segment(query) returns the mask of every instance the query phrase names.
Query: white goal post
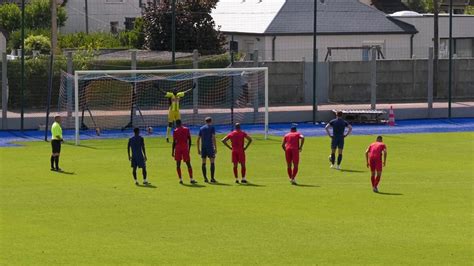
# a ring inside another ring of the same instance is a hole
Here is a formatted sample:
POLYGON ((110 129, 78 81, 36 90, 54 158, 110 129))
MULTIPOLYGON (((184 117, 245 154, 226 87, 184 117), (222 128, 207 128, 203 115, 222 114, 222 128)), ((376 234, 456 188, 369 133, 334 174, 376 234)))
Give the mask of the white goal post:
POLYGON ((75 71, 74 76, 68 77, 74 80, 73 91, 69 89, 73 96, 69 95, 65 88, 70 81, 62 81, 59 103, 61 112, 67 108, 69 113, 73 112, 74 124, 75 136, 75 144, 79 146, 80 138, 80 130, 85 127, 84 108, 87 108, 87 112, 94 123, 88 126, 98 129, 118 129, 117 125, 107 122, 114 120, 114 116, 131 117, 130 127, 140 122, 140 126, 164 126, 168 107, 163 103, 164 95, 159 93, 172 90, 187 91, 192 86, 191 96, 182 97, 182 112, 188 120, 187 124, 197 125, 202 122, 202 115, 217 116, 217 124, 230 125, 235 122, 244 123, 264 124, 264 135, 267 140, 269 125, 269 80, 267 67, 251 67, 246 68, 187 69, 137 70, 83 70, 75 71), (140 111, 141 120, 132 118, 140 111), (198 123, 196 119, 189 120, 191 116, 200 118, 198 123), (100 100, 100 107, 94 106, 100 100), (114 96, 121 100, 113 100, 114 96), (139 107, 139 103, 147 107, 139 107), (131 99, 125 101, 126 96, 131 99), (157 103, 157 97, 161 102, 157 103), (73 103, 74 109, 70 108, 73 103))

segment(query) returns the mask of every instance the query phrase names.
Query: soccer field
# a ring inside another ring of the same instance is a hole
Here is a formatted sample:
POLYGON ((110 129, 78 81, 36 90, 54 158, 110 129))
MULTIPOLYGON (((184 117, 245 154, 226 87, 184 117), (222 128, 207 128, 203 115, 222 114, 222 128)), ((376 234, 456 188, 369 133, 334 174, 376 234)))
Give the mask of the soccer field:
POLYGON ((199 184, 191 187, 185 165, 183 169, 184 185, 179 185, 170 146, 163 138, 145 138, 148 157, 147 165, 151 187, 134 186, 126 151, 127 139, 82 141, 83 146, 63 145, 60 165, 66 173, 51 172, 49 168, 50 144, 43 142, 29 142, 20 147, 0 148, 1 165, 0 190, 0 264, 170 264, 257 264, 450 264, 473 265, 473 211, 474 133, 451 133, 385 135, 384 140, 388 147, 388 161, 377 194, 372 192, 369 172, 365 165, 364 151, 376 136, 351 136, 347 138, 341 172, 329 168, 329 137, 307 137, 301 160, 297 186, 291 186, 288 181, 280 137, 272 137, 268 140, 256 139, 247 152, 249 185, 240 185, 233 182, 230 151, 219 145, 216 167, 218 185, 205 184, 202 180, 201 163, 194 145, 192 148, 194 172, 199 184))

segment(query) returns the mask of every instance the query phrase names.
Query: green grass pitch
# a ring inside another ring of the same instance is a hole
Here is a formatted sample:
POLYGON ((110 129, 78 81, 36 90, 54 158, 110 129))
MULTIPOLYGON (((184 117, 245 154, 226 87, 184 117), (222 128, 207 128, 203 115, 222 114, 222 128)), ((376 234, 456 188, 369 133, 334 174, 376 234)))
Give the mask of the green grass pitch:
MULTIPOLYGON (((137 187, 133 184, 126 149, 127 139, 82 141, 83 147, 63 145, 61 167, 72 175, 49 171, 50 143, 30 142, 21 147, 0 148, 1 165, 0 180, 0 264, 211 264, 347 264, 473 264, 473 157, 474 133, 448 133, 440 134, 386 135, 384 140, 388 147, 388 162, 379 188, 382 193, 376 194, 371 191, 369 172, 365 166, 364 150, 376 136, 351 136, 347 139, 342 171, 328 169, 329 137, 307 138, 301 161, 298 180, 301 186, 291 186, 287 179, 284 157, 278 136, 266 141, 257 139, 247 152, 248 178, 252 185, 238 185, 233 183, 230 152, 220 145, 216 164, 218 185, 209 185, 202 182, 201 163, 194 145, 192 161, 199 186, 179 185, 170 147, 162 138, 146 138, 149 179, 156 188, 137 187)), ((183 167, 184 180, 189 184, 189 179, 183 167)))

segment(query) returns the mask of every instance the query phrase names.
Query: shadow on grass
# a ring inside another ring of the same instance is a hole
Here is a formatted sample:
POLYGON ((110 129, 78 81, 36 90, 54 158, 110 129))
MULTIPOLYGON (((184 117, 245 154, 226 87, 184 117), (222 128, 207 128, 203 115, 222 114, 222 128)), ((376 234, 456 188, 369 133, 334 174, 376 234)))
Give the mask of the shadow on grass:
POLYGON ((299 187, 312 187, 316 188, 317 187, 321 187, 317 185, 303 184, 298 184, 294 186, 299 187))
POLYGON ((213 183, 209 182, 208 184, 212 186, 230 186, 230 184, 218 182, 213 183))
POLYGON ((199 184, 190 184, 184 183, 179 185, 181 185, 181 186, 193 188, 205 188, 206 186, 199 184))
POLYGON ((155 188, 153 189, 157 188, 157 187, 151 184, 145 185, 140 184, 136 185, 137 187, 146 188, 155 188))
POLYGON ((51 171, 54 172, 67 175, 76 175, 75 172, 70 172, 61 170, 59 171, 51 171))
POLYGON ((96 150, 99 148, 91 146, 82 144, 77 145, 76 146, 74 142, 63 142, 62 145, 66 145, 82 148, 92 149, 96 150))
POLYGON ((87 145, 80 144, 79 146, 78 144, 78 147, 83 148, 92 149, 96 150, 99 148, 87 145))
POLYGON ((400 193, 396 193, 382 192, 378 191, 380 192, 376 192, 377 194, 384 195, 396 196, 400 196, 404 194, 400 193))
POLYGON ((358 170, 346 169, 342 169, 339 171, 344 172, 359 173, 363 173, 367 171, 358 170))
POLYGON ((238 185, 242 186, 243 187, 266 187, 265 185, 261 185, 253 183, 248 182, 246 183, 239 183, 238 185))

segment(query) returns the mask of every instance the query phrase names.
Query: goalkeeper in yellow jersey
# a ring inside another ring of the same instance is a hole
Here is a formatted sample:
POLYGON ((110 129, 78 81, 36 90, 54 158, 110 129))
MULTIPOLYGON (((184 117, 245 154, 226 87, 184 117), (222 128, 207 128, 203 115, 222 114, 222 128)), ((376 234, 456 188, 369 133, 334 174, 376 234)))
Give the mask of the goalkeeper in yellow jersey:
POLYGON ((175 121, 180 120, 181 120, 180 111, 180 99, 184 97, 186 93, 190 91, 195 88, 195 84, 194 83, 192 88, 182 92, 178 92, 178 88, 174 88, 172 92, 166 92, 162 90, 161 90, 164 94, 165 92, 165 97, 169 99, 169 106, 168 121, 168 125, 166 135, 166 141, 169 142, 169 135, 175 121))

